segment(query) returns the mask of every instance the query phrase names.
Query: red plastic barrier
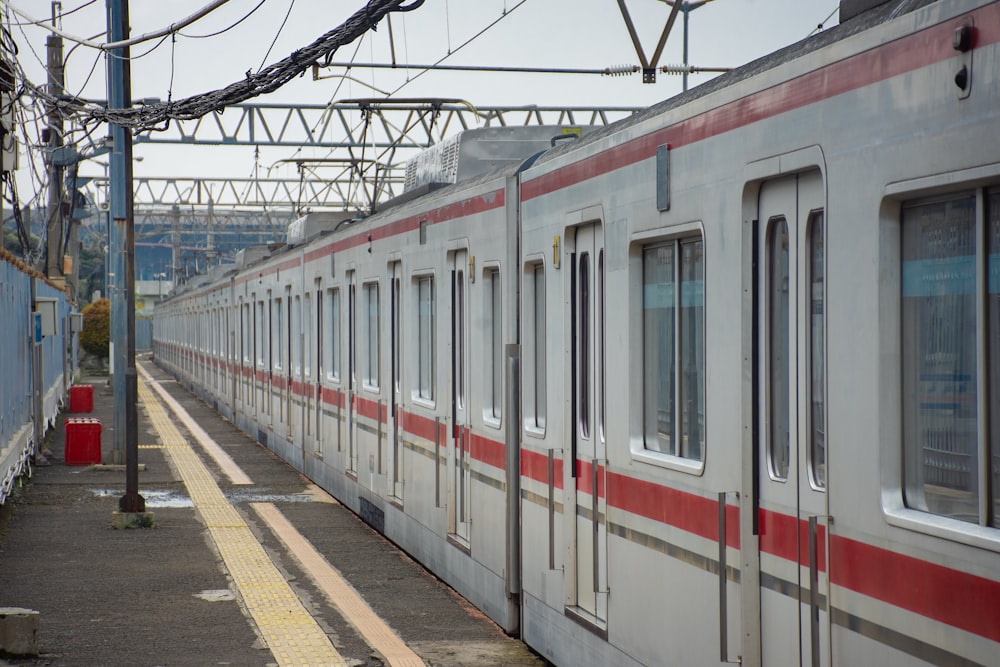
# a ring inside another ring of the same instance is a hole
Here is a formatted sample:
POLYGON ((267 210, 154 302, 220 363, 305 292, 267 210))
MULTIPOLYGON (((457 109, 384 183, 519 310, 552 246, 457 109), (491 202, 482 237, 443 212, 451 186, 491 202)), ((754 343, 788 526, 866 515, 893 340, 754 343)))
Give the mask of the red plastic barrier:
POLYGON ((102 462, 101 443, 102 424, 100 420, 95 418, 71 418, 65 420, 65 446, 64 455, 65 463, 70 466, 99 464, 102 462))
POLYGON ((89 413, 93 411, 93 403, 94 385, 76 385, 69 388, 69 411, 75 413, 89 413))

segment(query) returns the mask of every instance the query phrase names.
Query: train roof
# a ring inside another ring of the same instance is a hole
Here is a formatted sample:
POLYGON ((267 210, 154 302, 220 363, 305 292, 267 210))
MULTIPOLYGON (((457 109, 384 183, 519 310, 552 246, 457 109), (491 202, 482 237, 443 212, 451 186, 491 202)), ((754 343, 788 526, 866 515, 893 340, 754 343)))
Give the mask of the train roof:
MULTIPOLYGON (((602 139, 617 132, 707 96, 767 71, 882 24, 902 15, 932 4, 941 0, 889 0, 872 8, 850 16, 845 22, 797 42, 732 70, 696 87, 654 105, 631 116, 589 133, 578 141, 554 147, 538 158, 537 163, 542 163, 566 152, 602 139)), ((852 3, 844 1, 840 12, 845 12, 843 5, 852 3)), ((853 0, 856 5, 861 0, 853 0)))

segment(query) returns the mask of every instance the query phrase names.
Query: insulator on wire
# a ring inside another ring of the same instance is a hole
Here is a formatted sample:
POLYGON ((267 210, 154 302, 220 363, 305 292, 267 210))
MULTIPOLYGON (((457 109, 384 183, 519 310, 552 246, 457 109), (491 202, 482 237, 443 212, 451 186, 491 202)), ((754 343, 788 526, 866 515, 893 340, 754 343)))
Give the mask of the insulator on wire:
POLYGON ((665 65, 661 67, 661 72, 667 74, 689 74, 693 72, 693 68, 688 65, 678 64, 676 65, 665 65))
POLYGON ((640 68, 636 65, 614 65, 616 66, 611 66, 604 69, 604 75, 613 76, 627 76, 638 72, 640 68))

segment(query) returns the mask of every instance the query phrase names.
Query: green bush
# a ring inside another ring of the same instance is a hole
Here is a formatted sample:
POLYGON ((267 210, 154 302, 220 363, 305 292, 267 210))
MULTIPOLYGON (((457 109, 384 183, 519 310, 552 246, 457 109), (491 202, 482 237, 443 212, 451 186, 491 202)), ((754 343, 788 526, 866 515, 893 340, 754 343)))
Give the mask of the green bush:
POLYGON ((82 347, 89 353, 102 358, 109 358, 110 324, 110 303, 108 299, 104 298, 91 303, 83 309, 83 327, 79 341, 82 347))

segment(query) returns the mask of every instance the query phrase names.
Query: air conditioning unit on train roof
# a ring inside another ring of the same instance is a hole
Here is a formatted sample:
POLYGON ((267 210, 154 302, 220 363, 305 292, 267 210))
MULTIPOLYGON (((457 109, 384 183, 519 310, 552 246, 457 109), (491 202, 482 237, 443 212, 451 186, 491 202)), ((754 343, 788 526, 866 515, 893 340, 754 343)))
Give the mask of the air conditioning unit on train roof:
POLYGON ((301 244, 329 231, 333 231, 342 221, 358 216, 358 212, 344 210, 329 212, 310 212, 300 217, 289 224, 286 231, 286 243, 290 246, 301 244))
POLYGON ((242 269, 268 256, 270 252, 269 248, 265 246, 252 247, 244 248, 238 251, 235 258, 235 265, 237 269, 242 269))
POLYGON ((554 140, 573 135, 579 137, 595 128, 588 126, 547 126, 490 127, 468 130, 447 138, 423 151, 419 155, 407 162, 404 183, 404 193, 431 183, 455 183, 465 181, 501 167, 518 164, 535 154, 554 146, 554 140))

